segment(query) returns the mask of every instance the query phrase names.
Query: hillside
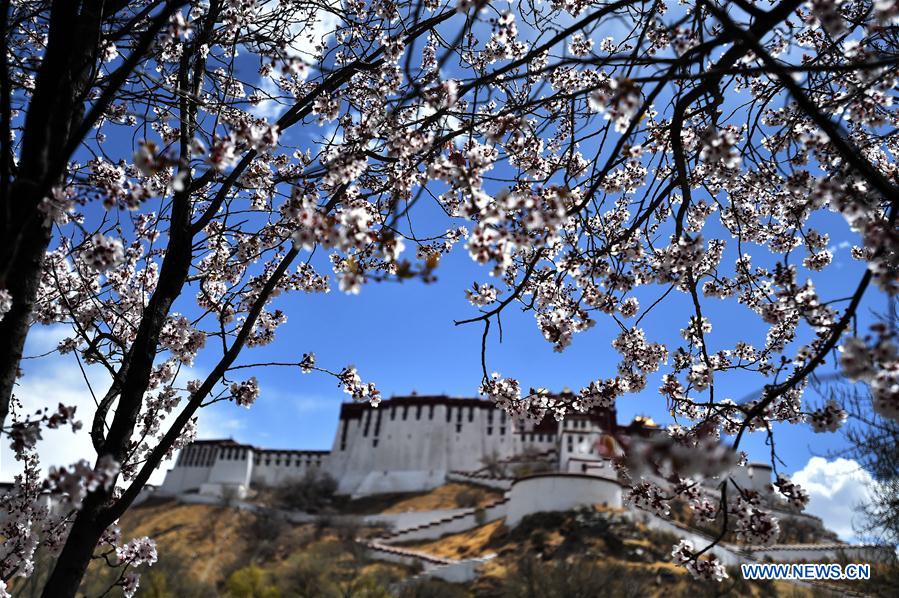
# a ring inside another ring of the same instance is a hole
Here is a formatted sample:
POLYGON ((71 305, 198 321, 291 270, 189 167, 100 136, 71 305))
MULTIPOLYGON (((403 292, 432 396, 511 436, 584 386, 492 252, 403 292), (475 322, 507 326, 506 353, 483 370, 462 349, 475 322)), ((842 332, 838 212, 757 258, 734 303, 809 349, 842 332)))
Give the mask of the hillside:
POLYGON ((715 595, 718 591, 741 596, 805 596, 810 594, 787 584, 777 583, 748 584, 734 576, 719 587, 694 581, 681 569, 670 562, 669 555, 676 537, 643 528, 615 511, 596 508, 559 513, 542 513, 528 516, 515 529, 509 529, 499 521, 491 522, 474 530, 430 542, 410 544, 415 549, 451 558, 469 558, 494 553, 497 557, 488 561, 481 578, 469 589, 477 596, 513 596, 524 595, 547 596, 664 596, 715 595))
MULTIPOLYGON (((223 506, 187 504, 159 500, 131 509, 119 523, 125 538, 147 535, 157 540, 160 561, 144 573, 138 596, 157 598, 193 598, 223 596, 231 598, 332 597, 466 597, 507 598, 526 596, 554 598, 618 596, 778 596, 797 597, 833 595, 818 588, 801 587, 783 582, 744 582, 735 569, 723 584, 699 583, 669 561, 669 554, 676 537, 648 530, 613 509, 589 508, 561 513, 540 513, 528 516, 512 530, 500 520, 487 522, 475 528, 435 540, 403 543, 401 547, 448 559, 465 559, 493 554, 474 583, 460 585, 415 578, 417 568, 370 560, 355 538, 371 538, 383 533, 383 527, 363 525, 359 512, 390 513, 458 507, 460 501, 477 506, 496 497, 494 492, 479 493, 463 484, 450 484, 426 493, 378 497, 331 506, 332 514, 320 517, 316 523, 292 524, 266 512, 254 513, 223 506)), ((83 588, 85 597, 101 595, 112 581, 99 566, 92 568, 83 588)), ((873 595, 890 595, 873 583, 864 588, 873 595)), ((878 572, 880 586, 888 579, 886 571, 878 572)), ((31 595, 23 586, 17 596, 31 595)))

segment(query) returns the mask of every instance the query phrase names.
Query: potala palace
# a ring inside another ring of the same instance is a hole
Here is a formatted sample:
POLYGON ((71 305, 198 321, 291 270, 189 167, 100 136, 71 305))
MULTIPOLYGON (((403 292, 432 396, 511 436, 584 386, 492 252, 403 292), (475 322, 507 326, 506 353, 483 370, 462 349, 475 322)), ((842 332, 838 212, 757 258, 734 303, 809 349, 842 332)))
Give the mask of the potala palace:
MULTIPOLYGON (((372 539, 358 539, 372 558, 419 567, 422 575, 459 583, 476 579, 486 561, 496 555, 456 560, 410 549, 404 543, 437 539, 500 519, 512 528, 529 514, 601 505, 649 528, 664 531, 699 546, 711 545, 709 551, 728 567, 747 562, 812 562, 851 559, 864 562, 879 562, 893 558, 891 549, 882 546, 838 543, 785 544, 762 546, 736 545, 715 541, 708 535, 629 505, 613 467, 597 453, 596 444, 603 432, 647 437, 662 432, 651 420, 639 418, 622 427, 611 409, 571 415, 560 423, 549 417, 536 424, 513 421, 491 403, 480 399, 412 395, 383 401, 376 409, 365 403, 343 403, 331 451, 280 450, 260 448, 228 440, 199 440, 184 448, 156 494, 187 502, 216 502, 225 497, 247 497, 254 488, 275 486, 304 476, 313 469, 329 473, 338 483, 338 493, 355 497, 384 493, 421 492, 452 481, 480 485, 502 491, 502 497, 482 507, 389 513, 365 516, 365 522, 385 526, 388 532, 372 539)), ((770 465, 754 464, 730 474, 742 488, 754 489, 781 523, 826 531, 820 518, 795 511, 772 489, 770 465)), ((282 514, 290 521, 307 522, 316 517, 299 511, 282 514)), ((714 499, 717 491, 710 485, 704 489, 714 499)), ((256 508, 253 504, 237 503, 240 508, 256 508)))
MULTIPOLYGON (((618 425, 614 410, 597 410, 587 414, 572 414, 561 423, 549 416, 538 424, 514 422, 487 400, 413 395, 388 399, 375 408, 366 403, 343 403, 331 451, 281 450, 260 448, 227 440, 199 440, 182 450, 174 468, 167 473, 160 494, 197 493, 221 497, 227 489, 243 497, 251 486, 275 486, 291 478, 300 478, 311 468, 318 468, 334 477, 339 483, 338 493, 355 496, 428 490, 445 483, 448 477, 483 476, 487 464, 509 464, 522 459, 540 459, 544 469, 615 479, 611 466, 597 455, 595 446, 601 432, 617 430, 645 436, 659 431, 650 421, 638 418, 626 427, 618 425)), ((754 464, 745 470, 745 486, 767 492, 770 484, 770 466, 754 464)))

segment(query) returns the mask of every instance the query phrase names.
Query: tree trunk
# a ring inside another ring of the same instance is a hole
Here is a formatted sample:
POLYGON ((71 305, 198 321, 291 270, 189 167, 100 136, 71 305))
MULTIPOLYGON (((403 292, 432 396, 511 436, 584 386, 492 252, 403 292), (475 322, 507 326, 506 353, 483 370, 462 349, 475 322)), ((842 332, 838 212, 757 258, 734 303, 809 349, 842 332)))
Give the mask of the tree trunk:
POLYGON ((40 208, 43 199, 64 173, 68 157, 65 153, 73 131, 78 129, 83 118, 85 93, 93 84, 98 51, 97 42, 102 24, 102 3, 91 1, 79 6, 79 2, 54 2, 51 9, 47 48, 35 81, 35 89, 28 106, 23 130, 19 169, 0 210, 0 237, 4 238, 0 251, 0 287, 9 291, 13 302, 12 308, 0 322, 0 338, 4 341, 0 353, 0 430, 5 424, 40 281, 45 252, 49 245, 52 229, 40 208))
MULTIPOLYGON (((35 220, 25 233, 20 250, 11 262, 10 270, 15 275, 7 277, 5 287, 14 298, 12 308, 0 322, 0 402, 0 429, 8 416, 10 401, 18 375, 20 363, 27 334, 29 329, 34 302, 40 283, 42 269, 46 250, 50 240, 50 228, 43 225, 42 220, 35 220)), ((15 185, 11 188, 14 197, 19 186, 15 185)))
POLYGON ((107 496, 106 491, 101 491, 89 494, 76 518, 62 551, 55 563, 51 574, 42 592, 42 598, 72 598, 76 595, 99 540, 106 526, 99 521, 98 516, 107 496))

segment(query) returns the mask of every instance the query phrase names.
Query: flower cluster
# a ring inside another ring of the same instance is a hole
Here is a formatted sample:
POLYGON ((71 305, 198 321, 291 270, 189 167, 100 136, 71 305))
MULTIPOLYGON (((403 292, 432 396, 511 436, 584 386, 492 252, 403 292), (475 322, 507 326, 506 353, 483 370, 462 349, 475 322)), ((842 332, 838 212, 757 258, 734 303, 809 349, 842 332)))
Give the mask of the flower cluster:
POLYGON ((673 560, 687 569, 695 579, 721 581, 729 576, 723 564, 713 555, 705 559, 700 559, 697 555, 696 551, 692 543, 686 540, 681 540, 674 548, 671 555, 673 560))
POLYGON ((115 480, 120 470, 120 465, 108 454, 98 460, 96 467, 91 467, 86 460, 81 460, 70 467, 51 467, 44 485, 45 489, 59 494, 77 509, 87 494, 101 488, 108 490, 115 480))
POLYGON ((846 340, 840 348, 841 355, 840 362, 844 375, 850 380, 867 382, 871 392, 874 408, 881 416, 899 421, 899 355, 892 332, 881 324, 875 324, 873 330, 877 336, 873 339, 862 339, 854 336, 846 340))
MULTIPOLYGON (((117 583, 122 589, 123 595, 127 598, 134 596, 139 588, 141 576, 139 572, 134 570, 128 571, 128 569, 142 565, 152 566, 156 563, 158 558, 156 544, 154 540, 148 537, 139 537, 131 540, 122 546, 114 548, 118 567, 123 567, 123 574, 117 583)), ((114 546, 119 542, 118 527, 114 532, 108 536, 106 531, 100 542, 114 546)))
POLYGON ((156 563, 158 557, 157 552, 156 542, 148 537, 139 537, 131 540, 124 545, 116 549, 116 554, 119 564, 128 564, 132 566, 137 566, 144 564, 152 565, 156 563))
POLYGON ((231 397, 238 405, 249 408, 259 396, 259 388, 257 378, 252 377, 247 380, 230 384, 231 397))
POLYGON ((826 432, 833 432, 840 428, 848 416, 847 412, 833 399, 829 399, 823 408, 807 413, 806 420, 812 427, 813 431, 817 433, 826 432))
POLYGON ((380 392, 376 387, 374 383, 363 383, 359 374, 356 368, 352 366, 348 366, 342 370, 338 376, 339 384, 343 388, 344 392, 352 397, 354 401, 369 402, 373 407, 377 407, 381 400, 380 392))
POLYGON ((783 474, 778 474, 776 482, 774 484, 781 493, 786 497, 791 506, 799 510, 804 509, 808 503, 809 499, 808 493, 783 474))
POLYGON ((667 495, 664 490, 657 485, 649 481, 644 480, 631 487, 625 495, 625 500, 636 507, 663 517, 668 516, 670 512, 670 503, 672 496, 667 495))
POLYGON ((121 240, 115 237, 109 237, 99 234, 92 236, 87 249, 80 254, 85 264, 89 267, 99 271, 103 271, 108 270, 120 264, 124 259, 124 254, 121 240))
POLYGON ((729 512, 733 520, 733 529, 736 536, 742 541, 749 544, 766 546, 775 542, 780 534, 779 521, 760 507, 758 497, 751 494, 752 491, 744 490, 744 495, 740 496, 728 506, 729 512))
POLYGON ((2 321, 3 317, 12 309, 13 299, 11 295, 8 290, 4 289, 0 289, 0 321, 2 321))
POLYGON ((479 285, 473 282, 473 290, 466 289, 465 293, 470 303, 473 305, 481 307, 485 306, 496 301, 499 293, 502 293, 490 283, 479 285))

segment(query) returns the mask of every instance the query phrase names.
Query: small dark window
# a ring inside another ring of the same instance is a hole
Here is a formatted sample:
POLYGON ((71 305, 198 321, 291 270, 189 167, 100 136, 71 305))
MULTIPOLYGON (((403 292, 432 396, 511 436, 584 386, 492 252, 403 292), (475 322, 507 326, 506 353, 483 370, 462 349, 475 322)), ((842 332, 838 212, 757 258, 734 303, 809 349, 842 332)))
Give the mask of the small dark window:
POLYGON ((462 425, 460 424, 456 424, 456 433, 461 433, 462 429, 462 425))
POLYGON ((404 406, 403 409, 402 416, 402 420, 405 421, 407 420, 408 410, 408 406, 404 406))
POLYGON ((487 435, 492 435, 493 431, 493 427, 488 426, 487 429, 487 435))
POLYGON ((470 406, 468 416, 468 421, 471 422, 473 421, 474 415, 474 408, 470 406))
POLYGON ((434 406, 433 404, 429 406, 428 418, 429 420, 433 420, 434 414, 434 406))
POLYGON ((421 404, 416 407, 416 412, 415 417, 416 421, 420 420, 421 416, 422 408, 421 404))
POLYGON ((373 447, 377 447, 378 445, 379 440, 378 438, 374 438, 373 441, 373 447))
POLYGON ((506 431, 506 430, 505 426, 501 426, 499 430, 500 435, 505 435, 506 431))

